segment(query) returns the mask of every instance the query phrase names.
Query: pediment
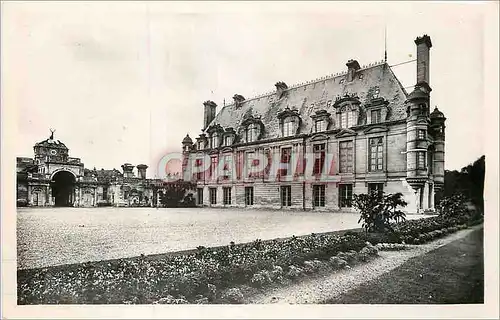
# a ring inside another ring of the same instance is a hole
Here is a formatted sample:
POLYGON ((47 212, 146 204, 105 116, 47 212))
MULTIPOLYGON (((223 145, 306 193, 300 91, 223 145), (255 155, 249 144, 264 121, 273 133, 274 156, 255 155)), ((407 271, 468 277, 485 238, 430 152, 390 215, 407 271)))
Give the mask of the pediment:
POLYGON ((218 154, 219 152, 219 150, 217 149, 211 149, 208 153, 208 154, 213 155, 214 154, 218 154))
POLYGON ((347 103, 355 104, 356 105, 361 103, 357 94, 358 93, 348 93, 346 92, 343 96, 341 95, 337 96, 333 105, 336 108, 338 108, 346 104, 347 103))
POLYGON ((373 133, 386 132, 389 130, 386 126, 376 125, 378 126, 373 126, 368 128, 365 130, 364 131, 365 134, 373 133))
POLYGON ((355 134, 357 133, 353 130, 345 128, 346 129, 342 129, 336 134, 335 135, 336 138, 351 136, 357 135, 355 134))
POLYGON ((369 109, 372 108, 386 107, 389 105, 389 101, 381 97, 377 97, 379 98, 374 98, 369 101, 369 102, 365 104, 365 108, 369 109))
POLYGON ((247 117, 241 122, 241 127, 245 127, 249 125, 250 124, 254 123, 262 125, 262 123, 261 116, 256 117, 256 116, 251 115, 247 117))
POLYGON ((328 135, 319 133, 320 134, 315 134, 311 137, 311 141, 314 141, 325 140, 329 139, 329 136, 328 135))
POLYGON ((206 131, 210 134, 214 132, 224 132, 224 130, 220 124, 215 124, 208 127, 206 131))
POLYGON ((285 108, 285 109, 277 114, 277 118, 279 119, 283 119, 287 117, 296 117, 300 119, 300 115, 296 109, 291 109, 288 107, 285 108))
POLYGON ((424 119, 419 119, 419 121, 418 119, 416 123, 418 124, 427 125, 428 125, 428 121, 424 119))
POLYGON ((227 147, 223 147, 221 150, 222 153, 228 152, 232 152, 233 150, 233 148, 231 147, 225 146, 227 147))

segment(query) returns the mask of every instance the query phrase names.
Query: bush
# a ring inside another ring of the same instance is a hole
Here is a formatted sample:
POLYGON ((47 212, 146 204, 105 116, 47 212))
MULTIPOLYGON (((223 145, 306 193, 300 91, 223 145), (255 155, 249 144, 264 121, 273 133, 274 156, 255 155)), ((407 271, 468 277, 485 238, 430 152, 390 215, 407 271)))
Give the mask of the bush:
POLYGON ((262 270, 255 274, 253 276, 251 279, 251 284, 256 287, 263 287, 271 283, 272 283, 271 277, 269 271, 265 270, 262 270))
POLYGON ((228 290, 222 295, 222 300, 228 303, 233 304, 242 304, 244 301, 244 297, 240 289, 236 288, 232 288, 228 290))
POLYGON ((469 212, 467 206, 467 200, 465 196, 461 194, 456 194, 451 196, 442 198, 436 207, 437 211, 439 212, 439 216, 446 218, 450 218, 457 219, 461 221, 469 219, 469 212))
POLYGON ((392 230, 391 222, 405 221, 405 213, 397 208, 406 206, 407 204, 403 199, 402 193, 390 194, 385 195, 382 193, 372 192, 368 194, 353 195, 353 206, 359 211, 361 215, 358 223, 362 221, 362 227, 368 232, 384 232, 388 230, 392 230))

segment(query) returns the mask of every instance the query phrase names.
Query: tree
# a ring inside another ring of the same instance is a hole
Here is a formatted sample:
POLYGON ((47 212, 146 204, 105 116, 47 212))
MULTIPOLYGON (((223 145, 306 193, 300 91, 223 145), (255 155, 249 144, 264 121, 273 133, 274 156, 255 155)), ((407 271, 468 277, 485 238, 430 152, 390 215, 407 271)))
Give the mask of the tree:
POLYGON ((482 212, 484 211, 484 189, 485 167, 485 156, 483 155, 471 164, 462 168, 460 171, 455 170, 453 171, 446 170, 444 180, 444 189, 436 199, 438 203, 441 199, 453 197, 458 194, 461 194, 465 196, 482 212))
POLYGON ((404 221, 406 216, 404 212, 398 208, 407 206, 406 200, 404 201, 402 193, 388 194, 375 192, 371 192, 366 194, 353 195, 353 206, 359 211, 361 215, 358 223, 362 221, 362 227, 368 232, 384 232, 388 230, 393 231, 393 230, 390 224, 394 222, 404 221))
POLYGON ((191 206, 194 202, 192 194, 190 192, 187 196, 186 193, 187 191, 192 190, 197 186, 194 183, 186 181, 179 180, 177 181, 169 182, 165 182, 158 187, 161 189, 158 193, 161 205, 165 207, 191 206))

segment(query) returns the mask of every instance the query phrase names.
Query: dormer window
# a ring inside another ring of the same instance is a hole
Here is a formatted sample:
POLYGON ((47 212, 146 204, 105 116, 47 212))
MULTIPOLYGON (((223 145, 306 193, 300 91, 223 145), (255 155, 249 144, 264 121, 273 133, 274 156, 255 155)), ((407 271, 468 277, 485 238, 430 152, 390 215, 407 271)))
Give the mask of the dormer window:
POLYGON ((210 147, 213 148, 217 148, 218 146, 218 133, 214 132, 210 138, 210 147))
POLYGON ((381 123, 381 110, 379 109, 374 109, 376 110, 371 110, 371 124, 381 123))
POLYGON ((292 110, 286 106, 285 110, 278 113, 277 117, 280 121, 280 126, 282 137, 288 137, 297 134, 301 124, 301 119, 299 115, 297 110, 292 110))
POLYGON ((204 145, 203 141, 198 141, 197 145, 197 149, 200 150, 204 149, 204 145))
POLYGON ((249 142, 253 142, 257 140, 258 134, 258 125, 254 123, 253 123, 249 125, 248 126, 246 130, 246 141, 249 142))
POLYGON ((340 115, 340 128, 349 128, 357 125, 357 109, 355 108, 351 108, 353 107, 349 105, 347 106, 342 107, 340 115))
POLYGON ((387 120, 389 110, 388 106, 389 102, 383 98, 372 98, 365 106, 367 118, 367 124, 375 124, 382 123, 387 120))
POLYGON ((230 136, 225 136, 224 141, 224 146, 228 146, 232 145, 232 137, 230 136))
POLYGON ((380 91, 379 87, 376 87, 373 93, 373 98, 375 99, 379 97, 380 91))
POLYGON ((315 123, 315 132, 321 132, 326 130, 326 125, 325 120, 317 120, 315 123))
POLYGON ((292 118, 291 117, 287 117, 289 118, 284 119, 283 126, 283 137, 293 136, 294 123, 292 118))
POLYGON ((325 110, 318 110, 310 117, 313 119, 314 123, 314 132, 320 132, 328 130, 328 127, 331 122, 330 113, 329 113, 325 110))
POLYGON ((260 139, 264 129, 263 124, 259 115, 259 117, 250 116, 244 120, 241 124, 239 136, 243 139, 248 143, 250 142, 254 142, 260 139))

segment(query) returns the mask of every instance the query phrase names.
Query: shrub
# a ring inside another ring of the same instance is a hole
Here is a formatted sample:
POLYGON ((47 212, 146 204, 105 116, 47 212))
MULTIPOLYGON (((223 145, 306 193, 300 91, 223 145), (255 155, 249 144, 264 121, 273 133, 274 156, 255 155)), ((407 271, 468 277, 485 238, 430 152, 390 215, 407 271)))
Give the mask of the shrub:
POLYGON ((347 264, 346 260, 343 259, 338 256, 333 256, 335 257, 331 257, 329 260, 330 265, 336 269, 346 268, 347 264))
POLYGON ((439 216, 446 218, 452 218, 457 219, 461 221, 465 221, 469 219, 469 212, 467 206, 467 200, 465 196, 461 194, 456 194, 451 196, 442 198, 436 207, 437 211, 439 212, 439 216))
POLYGON ((222 295, 222 300, 228 303, 233 304, 242 304, 244 301, 244 297, 240 289, 236 288, 232 288, 228 290, 222 295))
POLYGON ((302 268, 291 265, 289 268, 288 272, 286 274, 287 277, 291 279, 294 279, 300 277, 303 273, 303 272, 302 268))
POLYGON ((272 283, 271 277, 269 271, 265 270, 262 270, 255 274, 253 276, 251 279, 251 284, 256 287, 263 287, 271 283, 272 283))
POLYGON ((353 195, 353 206, 359 211, 361 215, 358 223, 362 221, 362 227, 368 232, 384 232, 388 230, 392 230, 391 223, 405 220, 405 213, 397 208, 406 206, 407 204, 403 199, 402 193, 390 194, 384 194, 376 192, 372 192, 368 194, 353 195))

